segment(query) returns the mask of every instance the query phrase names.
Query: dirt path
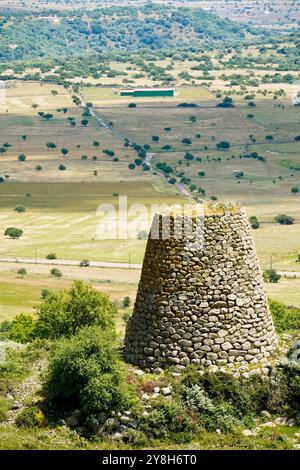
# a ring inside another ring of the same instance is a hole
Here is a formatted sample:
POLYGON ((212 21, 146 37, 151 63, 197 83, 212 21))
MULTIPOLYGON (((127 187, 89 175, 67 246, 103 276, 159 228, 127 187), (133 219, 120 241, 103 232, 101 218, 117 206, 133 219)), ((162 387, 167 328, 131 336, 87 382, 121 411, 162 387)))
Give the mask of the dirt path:
POLYGON ((40 389, 42 384, 40 375, 42 370, 46 367, 46 359, 40 359, 34 363, 31 369, 30 374, 27 378, 14 389, 11 394, 13 398, 13 406, 11 410, 7 412, 7 417, 6 424, 14 424, 17 417, 19 413, 23 411, 28 403, 28 400, 36 394, 40 389))
MULTIPOLYGON (((107 132, 114 136, 123 141, 127 141, 132 144, 134 143, 131 138, 127 135, 121 133, 107 123, 104 118, 102 118, 96 110, 92 108, 89 108, 92 117, 96 120, 100 127, 104 128, 107 132)), ((163 172, 156 168, 154 168, 151 164, 152 159, 154 155, 151 153, 147 153, 145 159, 144 163, 150 167, 151 171, 159 176, 165 181, 165 176, 163 172)), ((175 186, 184 197, 191 197, 189 192, 187 190, 184 185, 180 183, 176 183, 175 186)), ((81 103, 82 108, 86 108, 87 106, 85 101, 82 95, 80 95, 81 103)))

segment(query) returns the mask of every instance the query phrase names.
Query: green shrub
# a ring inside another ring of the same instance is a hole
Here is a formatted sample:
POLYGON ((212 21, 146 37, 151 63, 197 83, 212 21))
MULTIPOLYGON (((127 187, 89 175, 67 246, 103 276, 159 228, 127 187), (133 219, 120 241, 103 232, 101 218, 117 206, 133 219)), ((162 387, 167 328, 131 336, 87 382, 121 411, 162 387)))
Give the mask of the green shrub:
POLYGON ((253 229, 258 229, 260 227, 260 223, 257 217, 255 216, 251 216, 249 219, 250 224, 253 229))
POLYGON ((0 394, 6 394, 14 385, 25 377, 28 373, 30 367, 31 359, 29 354, 25 351, 18 351, 10 348, 6 348, 5 356, 5 360, 0 362, 0 394))
POLYGON ((27 428, 38 427, 43 427, 47 426, 47 421, 45 416, 42 410, 36 406, 30 406, 24 410, 17 416, 16 421, 16 425, 19 427, 27 428))
POLYGON ((16 316, 14 320, 12 321, 8 336, 10 340, 17 341, 15 342, 25 343, 29 342, 33 340, 35 336, 35 329, 36 323, 32 316, 23 314, 19 314, 21 315, 16 316))
POLYGON ((294 218, 285 214, 281 214, 277 216, 276 216, 274 220, 278 223, 282 225, 290 225, 294 224, 295 220, 294 218))
POLYGON ((269 269, 264 271, 263 276, 264 281, 270 283, 279 283, 277 282, 281 279, 281 275, 276 272, 277 271, 273 269, 269 269))
POLYGON ((16 239, 20 238, 23 234, 23 230, 16 228, 12 227, 10 227, 6 229, 4 233, 4 236, 8 236, 9 238, 16 239))
POLYGON ((0 423, 6 420, 7 418, 7 413, 11 408, 11 402, 8 400, 4 398, 0 398, 0 423))
POLYGON ((291 330, 300 330, 300 309, 295 307, 290 307, 292 308, 286 307, 283 303, 270 299, 269 300, 269 306, 274 322, 277 331, 280 333, 291 330))
POLYGON ((148 435, 153 438, 161 438, 166 437, 171 433, 185 433, 194 432, 197 430, 197 426, 195 422, 187 413, 181 403, 174 400, 170 401, 162 398, 152 404, 152 409, 148 416, 142 418, 142 430, 148 435))
POLYGON ((129 296, 125 296, 123 299, 122 303, 122 307, 125 308, 129 308, 131 304, 131 300, 129 296))
POLYGON ((208 431, 215 431, 218 429, 225 433, 232 432, 234 428, 240 425, 241 423, 235 416, 234 410, 231 405, 227 404, 220 404, 215 406, 213 410, 209 411, 203 411, 200 416, 200 424, 208 431))
POLYGON ((130 429, 124 433, 123 436, 123 441, 127 444, 128 444, 134 447, 144 447, 148 444, 148 440, 146 436, 143 432, 134 429, 130 429))
POLYGON ((188 409, 198 412, 205 411, 213 411, 214 407, 212 402, 201 387, 197 384, 190 387, 186 387, 184 391, 184 401, 188 409))
POLYGON ((55 351, 50 361, 45 387, 47 394, 54 399, 78 406, 83 411, 90 412, 109 411, 123 409, 128 403, 128 395, 124 383, 121 364, 119 360, 117 348, 113 340, 111 331, 103 332, 97 327, 86 327, 76 335, 68 339, 64 338, 59 340, 55 351))
POLYGON ((52 268, 50 272, 51 275, 56 278, 61 278, 63 276, 62 272, 58 269, 56 268, 52 268))
POLYGON ((41 292, 41 299, 45 299, 49 296, 50 292, 48 289, 42 289, 41 292))
POLYGON ((201 376, 195 367, 189 367, 183 375, 181 381, 181 386, 180 393, 184 400, 188 397, 193 400, 192 405, 198 398, 200 406, 202 402, 204 408, 208 409, 211 402, 214 406, 225 404, 231 406, 236 417, 241 418, 248 414, 250 415, 265 408, 268 399, 269 389, 268 383, 266 383, 256 376, 242 382, 231 375, 221 372, 211 373, 207 372, 201 376))
POLYGON ((7 340, 9 337, 9 333, 11 326, 12 321, 10 321, 7 320, 0 323, 0 340, 7 340))
POLYGON ((298 422, 300 423, 300 366, 294 363, 280 364, 276 369, 274 369, 270 379, 271 389, 268 404, 268 409, 273 412, 280 413, 288 413, 298 418, 298 422))
POLYGON ((70 289, 53 293, 51 292, 37 308, 37 335, 40 337, 54 339, 64 336, 72 336, 83 327, 91 325, 97 325, 103 329, 112 328, 113 324, 113 317, 116 312, 116 308, 106 295, 99 292, 90 286, 80 281, 75 281, 70 289))

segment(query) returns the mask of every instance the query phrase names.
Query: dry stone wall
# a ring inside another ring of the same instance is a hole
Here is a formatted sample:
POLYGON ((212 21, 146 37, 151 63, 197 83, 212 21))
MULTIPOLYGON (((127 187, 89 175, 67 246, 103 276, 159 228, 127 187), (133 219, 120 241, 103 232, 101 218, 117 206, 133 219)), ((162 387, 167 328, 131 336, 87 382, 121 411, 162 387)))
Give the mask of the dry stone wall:
MULTIPOLYGON (((125 339, 125 357, 128 362, 150 370, 172 366, 183 366, 194 364, 202 368, 214 365, 219 366, 266 362, 276 345, 276 336, 271 316, 268 309, 261 273, 257 258, 251 230, 246 213, 242 210, 220 214, 206 215, 199 234, 199 225, 196 219, 190 219, 193 226, 193 233, 178 240, 174 235, 178 217, 171 217, 171 236, 165 240, 161 235, 155 240, 149 235, 142 272, 133 314, 128 323, 125 339), (203 235, 203 246, 200 239, 203 235)), ((162 223, 165 216, 156 215, 153 224, 162 223)))

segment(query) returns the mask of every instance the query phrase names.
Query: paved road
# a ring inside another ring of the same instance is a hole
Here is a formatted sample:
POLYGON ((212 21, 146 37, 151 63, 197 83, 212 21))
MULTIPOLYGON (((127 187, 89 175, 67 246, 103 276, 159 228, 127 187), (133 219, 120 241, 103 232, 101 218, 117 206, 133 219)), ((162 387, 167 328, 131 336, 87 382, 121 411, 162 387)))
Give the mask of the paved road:
POLYGON ((300 272, 298 271, 299 272, 289 271, 279 271, 278 273, 283 277, 287 277, 291 278, 292 276, 292 278, 297 277, 295 278, 300 278, 300 272))
MULTIPOLYGON (((2 257, 0 259, 0 263, 15 263, 26 264, 49 265, 56 266, 54 265, 76 266, 80 265, 81 260, 70 260, 62 259, 50 260, 42 258, 8 258, 2 257)), ((107 268, 136 269, 139 270, 142 268, 142 264, 132 263, 122 263, 95 261, 89 261, 89 267, 107 268)), ((278 273, 283 277, 294 278, 300 278, 300 271, 279 271, 278 273)))
MULTIPOLYGON (((0 263, 9 263, 32 264, 49 265, 56 266, 54 265, 76 266, 80 265, 81 260, 71 260, 61 259, 51 260, 40 258, 15 258, 9 257, 11 258, 0 258, 0 263)), ((89 264, 90 267, 109 268, 113 268, 136 269, 142 269, 142 264, 126 263, 118 263, 106 262, 90 261, 89 264)))

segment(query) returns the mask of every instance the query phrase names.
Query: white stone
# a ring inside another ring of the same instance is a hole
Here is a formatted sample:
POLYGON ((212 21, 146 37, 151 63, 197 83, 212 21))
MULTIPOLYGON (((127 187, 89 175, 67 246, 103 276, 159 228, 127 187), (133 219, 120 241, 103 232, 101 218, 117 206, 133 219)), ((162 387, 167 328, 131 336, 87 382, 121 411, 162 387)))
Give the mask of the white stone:
POLYGON ((242 434, 247 437, 251 436, 255 436, 256 434, 255 432, 247 429, 245 430, 244 431, 243 429, 242 434))
POLYGON ((232 344, 228 342, 224 342, 221 346, 223 350, 227 351, 233 348, 232 344))
POLYGON ((171 386, 167 386, 167 387, 162 388, 162 392, 164 396, 167 396, 171 394, 171 386))

